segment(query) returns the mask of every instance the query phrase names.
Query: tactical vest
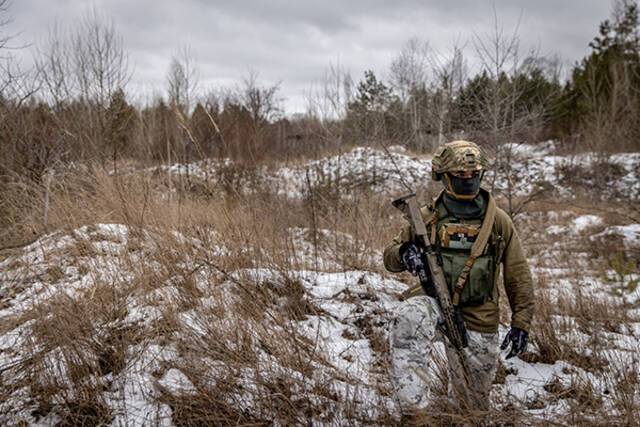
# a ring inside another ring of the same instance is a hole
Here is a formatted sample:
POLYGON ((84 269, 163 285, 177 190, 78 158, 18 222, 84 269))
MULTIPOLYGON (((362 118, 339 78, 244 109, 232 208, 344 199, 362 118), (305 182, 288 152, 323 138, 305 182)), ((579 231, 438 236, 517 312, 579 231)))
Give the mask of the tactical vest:
MULTIPOLYGON (((433 219, 428 226, 430 238, 441 255, 443 269, 451 296, 469 260, 473 243, 478 239, 482 223, 482 218, 470 219, 459 219, 449 214, 443 203, 439 202, 435 207, 433 219)), ((504 240, 497 233, 494 221, 487 243, 482 252, 470 264, 470 269, 466 274, 466 278, 459 296, 459 303, 460 307, 481 305, 492 297, 499 273, 500 260, 504 246, 504 240)))

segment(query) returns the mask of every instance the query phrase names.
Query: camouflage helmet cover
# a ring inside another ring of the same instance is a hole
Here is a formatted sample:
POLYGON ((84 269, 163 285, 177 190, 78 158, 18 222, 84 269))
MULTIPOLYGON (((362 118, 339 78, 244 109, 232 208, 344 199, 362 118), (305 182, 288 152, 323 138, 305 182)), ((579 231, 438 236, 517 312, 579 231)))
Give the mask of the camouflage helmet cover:
POLYGON ((477 144, 469 141, 457 140, 445 144, 437 148, 432 160, 432 180, 439 181, 444 172, 459 171, 481 171, 486 169, 488 165, 487 159, 484 153, 477 144))

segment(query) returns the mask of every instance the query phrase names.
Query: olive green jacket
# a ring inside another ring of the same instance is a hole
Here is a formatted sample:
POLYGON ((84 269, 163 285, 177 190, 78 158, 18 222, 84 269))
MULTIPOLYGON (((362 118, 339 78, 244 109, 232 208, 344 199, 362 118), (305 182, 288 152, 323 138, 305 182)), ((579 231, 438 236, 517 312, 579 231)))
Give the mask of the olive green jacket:
MULTIPOLYGON (((520 240, 510 217, 502 209, 497 208, 492 234, 497 235, 497 243, 498 259, 502 265, 505 291, 512 311, 511 326, 529 331, 534 309, 533 283, 529 267, 520 240)), ((499 311, 497 281, 499 267, 497 265, 492 296, 483 305, 475 306, 461 307, 467 327, 471 330, 482 332, 496 332, 499 324, 499 311)), ((410 225, 405 225, 389 246, 384 249, 384 264, 386 269, 392 272, 400 272, 406 270, 399 256, 399 249, 402 243, 412 240, 410 225)), ((438 196, 429 207, 422 208, 421 213, 429 231, 429 224, 435 204, 440 202, 438 196)), ((488 197, 493 197, 482 189, 488 197)))

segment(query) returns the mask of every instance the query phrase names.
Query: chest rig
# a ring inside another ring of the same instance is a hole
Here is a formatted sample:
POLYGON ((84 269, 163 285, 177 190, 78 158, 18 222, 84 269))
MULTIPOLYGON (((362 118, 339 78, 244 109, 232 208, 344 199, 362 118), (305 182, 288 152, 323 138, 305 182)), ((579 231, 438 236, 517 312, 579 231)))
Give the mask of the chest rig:
POLYGON ((486 302, 492 295, 498 271, 498 239, 494 230, 495 214, 496 208, 494 199, 489 196, 485 215, 481 218, 461 219, 449 214, 439 196, 430 210, 431 216, 427 224, 430 235, 430 241, 435 244, 441 256, 443 269, 452 298, 452 303, 456 306, 467 306, 480 305, 486 302))

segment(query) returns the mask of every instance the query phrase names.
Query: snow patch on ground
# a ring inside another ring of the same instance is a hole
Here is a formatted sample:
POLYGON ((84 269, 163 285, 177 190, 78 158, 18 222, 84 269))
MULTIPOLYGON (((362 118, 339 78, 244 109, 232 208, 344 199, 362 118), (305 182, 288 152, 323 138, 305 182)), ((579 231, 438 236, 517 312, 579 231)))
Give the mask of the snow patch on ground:
POLYGON ((591 236, 592 241, 602 237, 611 236, 620 236, 624 243, 627 248, 636 248, 640 247, 640 224, 635 223, 621 226, 612 226, 608 227, 600 233, 591 236))
MULTIPOLYGON (((301 198, 318 191, 339 191, 343 196, 356 189, 395 195, 431 186, 431 160, 427 157, 412 156, 400 147, 394 146, 386 150, 369 147, 358 147, 340 154, 295 165, 277 165, 273 167, 260 167, 248 170, 234 164, 230 159, 202 161, 186 165, 161 166, 151 170, 155 173, 168 173, 185 175, 202 180, 214 187, 225 184, 220 179, 228 170, 232 170, 237 192, 250 191, 251 184, 259 183, 264 188, 286 197, 301 198)), ((510 179, 502 172, 490 169, 485 178, 485 183, 490 183, 495 192, 524 197, 543 191, 569 198, 574 197, 574 190, 561 184, 575 181, 574 174, 593 170, 594 166, 600 164, 601 158, 591 153, 572 155, 554 155, 555 144, 552 140, 537 145, 515 144, 505 147, 511 150, 514 158, 510 163, 510 179), (518 183, 510 189, 509 181, 518 183)), ((600 175, 589 177, 580 177, 586 189, 598 188, 598 198, 631 199, 640 200, 640 153, 614 154, 608 159, 609 163, 620 170, 621 176, 600 175)))
POLYGON ((577 232, 581 232, 588 228, 601 225, 603 221, 601 217, 596 215, 581 215, 583 216, 576 217, 573 221, 573 227, 577 232))
POLYGON ((186 375, 179 370, 175 368, 170 368, 165 374, 158 382, 159 385, 166 388, 182 394, 192 394, 196 392, 196 388, 186 375))
POLYGON ((369 265, 376 265, 382 257, 382 252, 378 249, 371 249, 348 234, 326 229, 313 230, 309 228, 297 227, 288 228, 288 238, 291 243, 292 249, 291 260, 294 265, 301 269, 312 269, 318 271, 335 271, 344 270, 349 264, 355 261, 369 265), (346 253, 353 254, 349 259, 343 259, 346 253))
POLYGON ((405 191, 409 188, 423 187, 430 181, 431 167, 430 160, 411 157, 396 150, 387 152, 369 147, 358 147, 346 153, 318 160, 310 161, 301 165, 292 167, 287 166, 276 169, 268 179, 273 183, 279 194, 291 197, 302 197, 313 189, 322 187, 348 190, 358 188, 364 188, 376 193, 393 193, 405 191))

